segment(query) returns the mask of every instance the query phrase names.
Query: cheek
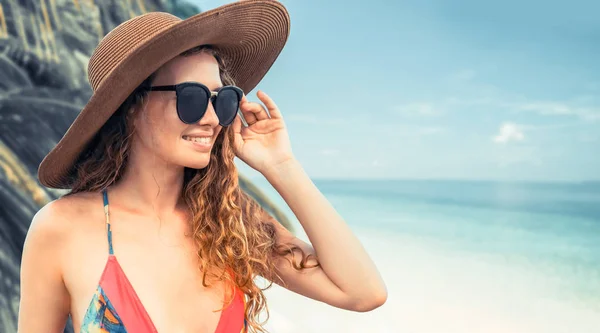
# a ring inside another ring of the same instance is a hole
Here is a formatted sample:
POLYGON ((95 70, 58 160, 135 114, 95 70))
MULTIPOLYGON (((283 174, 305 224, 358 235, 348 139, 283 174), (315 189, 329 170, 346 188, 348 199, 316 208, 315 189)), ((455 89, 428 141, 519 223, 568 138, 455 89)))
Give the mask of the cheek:
POLYGON ((146 112, 143 113, 139 122, 141 129, 140 133, 142 141, 153 150, 160 150, 163 154, 168 155, 174 151, 177 144, 181 138, 181 134, 185 126, 179 119, 177 115, 175 103, 167 103, 165 100, 165 103, 157 103, 154 105, 148 105, 146 112))

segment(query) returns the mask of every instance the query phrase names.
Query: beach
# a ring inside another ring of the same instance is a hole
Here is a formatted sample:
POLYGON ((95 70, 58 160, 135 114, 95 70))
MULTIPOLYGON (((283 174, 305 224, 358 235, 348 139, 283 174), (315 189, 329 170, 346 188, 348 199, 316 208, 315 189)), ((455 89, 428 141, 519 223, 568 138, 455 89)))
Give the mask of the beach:
MULTIPOLYGON (((265 292, 269 302, 270 319, 266 327, 272 332, 284 333, 309 332, 436 332, 593 333, 600 332, 600 187, 596 184, 548 184, 442 181, 368 181, 316 180, 316 184, 346 219, 380 269, 388 288, 388 300, 382 307, 367 313, 359 313, 338 309, 290 292, 276 285, 265 292)), ((281 207, 288 208, 267 182, 256 180, 256 184, 281 207)), ((290 210, 285 211, 296 224, 296 230, 302 231, 290 210)), ((298 236, 306 240, 306 235, 299 231, 298 236)))

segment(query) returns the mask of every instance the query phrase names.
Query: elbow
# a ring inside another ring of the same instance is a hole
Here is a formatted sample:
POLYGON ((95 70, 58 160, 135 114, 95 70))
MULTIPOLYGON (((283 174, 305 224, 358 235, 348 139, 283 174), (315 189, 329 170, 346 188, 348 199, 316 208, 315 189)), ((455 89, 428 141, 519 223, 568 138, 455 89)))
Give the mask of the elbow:
POLYGON ((386 289, 376 292, 372 293, 368 296, 363 298, 359 301, 355 302, 354 306, 352 308, 353 311, 360 312, 368 312, 376 309, 383 305, 387 300, 388 294, 386 289))

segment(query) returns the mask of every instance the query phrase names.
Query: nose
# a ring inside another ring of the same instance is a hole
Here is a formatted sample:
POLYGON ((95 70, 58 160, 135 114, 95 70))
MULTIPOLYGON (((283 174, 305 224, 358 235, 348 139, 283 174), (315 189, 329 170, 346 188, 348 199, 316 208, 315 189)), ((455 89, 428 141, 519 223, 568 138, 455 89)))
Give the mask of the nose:
POLYGON ((210 100, 209 102, 206 111, 202 118, 200 119, 199 124, 202 125, 210 125, 211 127, 215 127, 219 124, 219 120, 214 108, 213 104, 210 100))

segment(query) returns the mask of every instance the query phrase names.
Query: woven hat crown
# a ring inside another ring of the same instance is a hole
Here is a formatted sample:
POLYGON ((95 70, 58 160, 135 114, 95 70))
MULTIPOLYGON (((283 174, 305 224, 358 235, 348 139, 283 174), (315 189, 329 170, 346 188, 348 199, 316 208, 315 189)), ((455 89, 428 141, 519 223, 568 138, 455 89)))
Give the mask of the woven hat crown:
POLYGON ((162 12, 152 12, 132 18, 122 23, 109 32, 100 42, 90 58, 88 65, 88 74, 89 82, 95 92, 109 74, 124 60, 129 53, 162 31, 182 21, 180 18, 171 14, 162 12))

